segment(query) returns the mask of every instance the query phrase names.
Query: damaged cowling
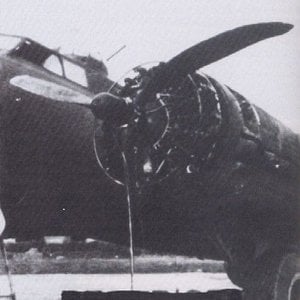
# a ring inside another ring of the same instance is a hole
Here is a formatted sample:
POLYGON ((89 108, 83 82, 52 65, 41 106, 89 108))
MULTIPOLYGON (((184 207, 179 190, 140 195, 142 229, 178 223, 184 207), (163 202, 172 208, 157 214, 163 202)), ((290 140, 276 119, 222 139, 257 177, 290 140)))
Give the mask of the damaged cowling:
MULTIPOLYGON (((179 54, 169 61, 147 69, 139 67, 134 69, 135 75, 131 78, 126 78, 125 83, 116 95, 106 94, 100 94, 92 101, 92 108, 94 115, 112 127, 116 128, 129 125, 126 134, 130 136, 131 145, 135 150, 135 169, 136 179, 149 182, 165 178, 179 169, 185 168, 189 172, 200 169, 205 162, 212 159, 216 150, 218 138, 222 133, 223 127, 237 132, 238 136, 243 130, 249 138, 259 138, 255 132, 247 130, 250 124, 243 124, 234 92, 224 86, 215 91, 218 83, 204 75, 195 73, 198 69, 262 40, 285 33, 291 29, 293 25, 273 22, 257 24, 244 26, 221 34, 200 43, 179 54), (236 118, 239 122, 232 127, 231 118, 235 119, 230 113, 237 114, 236 118), (222 110, 222 104, 225 109, 225 118, 222 110), (231 104, 228 107, 228 99, 232 99, 231 104)), ((107 148, 104 152, 100 153, 106 171, 111 172, 110 161, 115 160, 116 154, 109 158, 111 150, 107 148)), ((112 133, 109 129, 105 140, 109 140, 112 133)), ((111 140, 107 145, 111 145, 115 142, 111 140)), ((102 148, 106 146, 102 144, 102 148)))
POLYGON ((216 137, 221 128, 222 120, 221 106, 217 92, 207 76, 195 73, 183 79, 177 87, 169 87, 163 89, 153 97, 149 98, 142 111, 138 108, 134 110, 134 102, 145 84, 155 74, 152 68, 148 69, 137 68, 135 72, 136 76, 130 79, 126 77, 125 84, 118 94, 126 98, 126 99, 110 94, 100 94, 92 101, 92 110, 96 118, 104 122, 102 129, 103 136, 98 137, 102 144, 99 148, 98 155, 106 172, 119 182, 123 182, 122 173, 115 170, 117 165, 122 166, 122 159, 120 151, 121 140, 117 141, 115 137, 127 136, 128 146, 135 149, 134 160, 134 175, 137 185, 151 184, 169 177, 171 173, 193 172, 201 168, 201 166, 211 159, 216 146, 216 137))

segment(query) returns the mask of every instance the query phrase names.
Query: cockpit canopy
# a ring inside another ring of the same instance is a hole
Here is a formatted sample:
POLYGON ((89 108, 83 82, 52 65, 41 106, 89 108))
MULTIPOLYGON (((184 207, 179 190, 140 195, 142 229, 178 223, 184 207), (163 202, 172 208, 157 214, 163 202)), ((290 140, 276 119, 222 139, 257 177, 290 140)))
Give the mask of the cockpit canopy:
POLYGON ((78 60, 76 55, 64 55, 53 49, 50 49, 28 38, 19 36, 0 34, 0 54, 5 54, 11 57, 21 59, 43 68, 63 78, 71 81, 81 86, 89 89, 95 93, 99 92, 92 81, 95 78, 91 78, 90 74, 96 75, 98 82, 104 79, 107 79, 107 69, 103 62, 88 56, 85 60, 78 60), (92 63, 88 63, 86 62, 92 59, 92 63))

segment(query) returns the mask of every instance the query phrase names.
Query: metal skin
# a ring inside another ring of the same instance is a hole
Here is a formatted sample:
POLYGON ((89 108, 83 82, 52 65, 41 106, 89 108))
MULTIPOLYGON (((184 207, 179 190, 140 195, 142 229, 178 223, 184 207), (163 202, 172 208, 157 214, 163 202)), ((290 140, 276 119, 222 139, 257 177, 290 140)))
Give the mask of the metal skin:
MULTIPOLYGON (((245 98, 229 88, 204 75, 195 75, 194 70, 201 66, 197 65, 181 73, 181 78, 187 76, 186 71, 194 76, 198 88, 202 78, 207 79, 219 101, 221 122, 213 136, 215 142, 204 163, 194 165, 191 172, 184 168, 164 180, 144 187, 141 194, 135 196, 132 204, 134 245, 155 251, 226 260, 229 277, 245 290, 247 299, 273 299, 277 270, 282 257, 299 244, 299 166, 300 162, 299 137, 264 111, 248 103, 245 98)), ((111 181, 98 166, 93 150, 94 115, 88 106, 58 101, 32 93, 10 83, 10 78, 20 73, 15 64, 2 61, 0 138, 1 146, 1 205, 6 221, 5 237, 37 238, 46 235, 70 235, 80 237, 88 236, 128 245, 128 219, 125 189, 111 181)), ((143 108, 147 97, 156 92, 153 88, 155 81, 151 81, 136 99, 136 108, 143 108)), ((173 59, 158 77, 165 78, 172 74, 171 69, 180 66, 180 60, 173 59)), ((99 121, 101 138, 97 147, 102 150, 105 132, 102 121, 99 121)), ((116 158, 112 168, 122 171, 116 158)), ((84 95, 90 97, 91 93, 85 90, 84 95)), ((163 89, 168 84, 162 84, 158 89, 163 89)), ((221 59, 222 55, 210 61, 221 59)))

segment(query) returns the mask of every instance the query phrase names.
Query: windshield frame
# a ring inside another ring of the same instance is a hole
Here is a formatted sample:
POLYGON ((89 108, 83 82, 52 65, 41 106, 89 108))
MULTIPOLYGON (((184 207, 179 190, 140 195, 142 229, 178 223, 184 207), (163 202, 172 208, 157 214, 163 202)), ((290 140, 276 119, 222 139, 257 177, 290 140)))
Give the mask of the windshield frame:
POLYGON ((2 52, 9 53, 15 49, 22 43, 23 43, 24 39, 24 37, 16 35, 12 35, 0 33, 0 41, 1 39, 1 37, 7 38, 18 39, 19 41, 12 47, 8 49, 6 48, 1 48, 1 41, 0 43, 0 51, 2 52))

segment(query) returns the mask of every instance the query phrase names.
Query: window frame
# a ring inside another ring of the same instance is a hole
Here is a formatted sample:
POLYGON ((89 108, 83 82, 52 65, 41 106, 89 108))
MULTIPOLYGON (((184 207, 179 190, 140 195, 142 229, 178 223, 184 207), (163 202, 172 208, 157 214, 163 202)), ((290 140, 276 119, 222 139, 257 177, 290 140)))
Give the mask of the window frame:
POLYGON ((88 89, 88 80, 86 72, 86 70, 82 65, 77 63, 65 56, 61 55, 60 54, 61 63, 63 67, 63 71, 64 77, 65 78, 70 81, 75 83, 87 89, 88 89), (82 69, 83 70, 86 82, 86 85, 84 85, 80 83, 69 78, 66 74, 66 70, 65 66, 64 61, 66 61, 71 64, 75 65, 77 67, 82 69))
POLYGON ((60 77, 66 78, 65 73, 65 71, 62 59, 59 54, 58 56, 57 53, 54 52, 50 54, 45 60, 41 66, 44 70, 46 70, 52 74, 54 74, 60 77), (49 69, 47 69, 44 65, 44 64, 49 57, 50 57, 53 56, 57 57, 58 60, 61 67, 62 73, 62 75, 59 74, 54 72, 49 69))

